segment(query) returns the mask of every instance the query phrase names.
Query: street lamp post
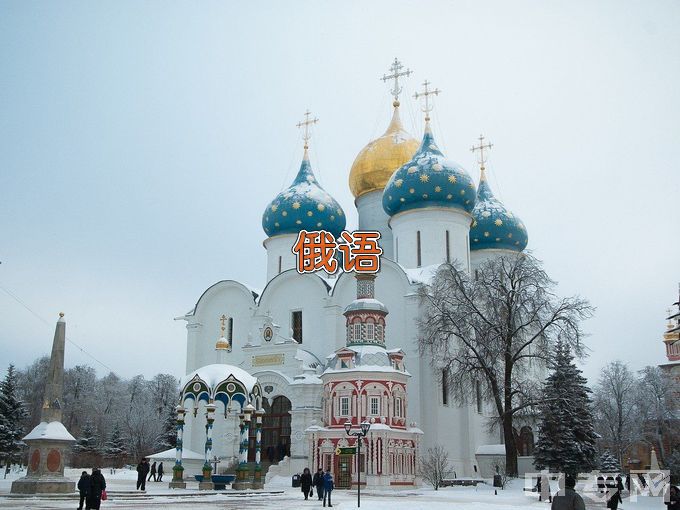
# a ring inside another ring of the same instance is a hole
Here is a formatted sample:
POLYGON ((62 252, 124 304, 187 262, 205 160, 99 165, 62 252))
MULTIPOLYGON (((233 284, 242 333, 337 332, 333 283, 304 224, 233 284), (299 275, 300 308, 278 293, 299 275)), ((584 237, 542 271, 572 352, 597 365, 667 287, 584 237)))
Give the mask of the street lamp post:
POLYGON ((350 421, 346 421, 344 425, 347 436, 353 436, 357 438, 357 507, 360 508, 360 481, 361 445, 363 437, 366 437, 371 426, 369 422, 365 421, 360 424, 360 430, 356 432, 351 432, 352 425, 350 421))

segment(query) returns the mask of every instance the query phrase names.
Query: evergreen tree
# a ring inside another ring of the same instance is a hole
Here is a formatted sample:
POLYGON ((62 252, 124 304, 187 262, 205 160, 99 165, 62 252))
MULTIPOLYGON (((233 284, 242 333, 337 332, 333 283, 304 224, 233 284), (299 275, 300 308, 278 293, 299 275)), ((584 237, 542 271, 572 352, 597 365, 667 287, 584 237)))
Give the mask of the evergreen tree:
POLYGON ((114 467, 119 467, 123 465, 128 454, 126 446, 126 442, 120 430, 118 423, 116 423, 113 428, 108 440, 103 447, 103 453, 106 458, 109 459, 114 467))
POLYGON ((17 457, 24 444, 22 440, 24 430, 23 423, 27 413, 24 404, 18 397, 18 392, 16 384, 16 373, 13 365, 10 364, 5 378, 0 384, 0 455, 5 463, 12 463, 17 457))
POLYGON ((97 432, 92 422, 88 420, 81 430, 81 433, 73 447, 74 452, 81 454, 99 454, 99 447, 97 435, 97 432))
POLYGON ((619 461, 606 449, 600 457, 599 467, 600 471, 604 473, 621 473, 621 467, 619 461))
POLYGON ((543 392, 543 401, 540 407, 540 416, 539 437, 534 454, 536 468, 568 473, 575 476, 581 472, 589 472, 597 467, 596 435, 593 424, 591 391, 587 386, 587 382, 575 364, 568 345, 558 341, 556 348, 552 374, 547 378, 543 392))

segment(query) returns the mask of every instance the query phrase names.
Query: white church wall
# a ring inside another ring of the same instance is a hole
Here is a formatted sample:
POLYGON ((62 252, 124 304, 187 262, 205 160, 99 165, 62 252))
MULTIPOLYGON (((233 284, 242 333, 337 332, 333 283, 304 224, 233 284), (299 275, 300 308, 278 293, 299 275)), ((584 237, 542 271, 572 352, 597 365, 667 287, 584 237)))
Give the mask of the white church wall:
POLYGON ((276 236, 267 238, 263 243, 267 253, 267 280, 268 282, 282 272, 296 268, 296 261, 295 256, 291 250, 297 238, 295 234, 283 234, 276 236))
POLYGON ((355 203, 358 213, 358 230, 366 230, 379 231, 381 235, 380 245, 383 250, 383 256, 394 260, 393 243, 393 236, 392 231, 388 225, 389 217, 385 212, 382 205, 382 200, 383 190, 377 190, 365 194, 357 198, 355 203))
POLYGON ((220 329, 221 324, 219 319, 223 315, 233 318, 232 351, 226 354, 226 363, 238 365, 241 348, 247 341, 250 328, 250 319, 254 305, 254 298, 251 290, 240 283, 232 280, 220 281, 208 289, 199 300, 193 316, 189 317, 187 327, 189 333, 187 363, 187 372, 218 361, 215 349, 215 343, 221 334, 220 329))
POLYGON ((469 229, 472 219, 468 213, 456 209, 432 208, 412 210, 397 214, 391 218, 390 223, 394 238, 394 250, 396 261, 405 267, 412 268, 447 262, 447 253, 446 232, 449 231, 449 258, 452 263, 455 259, 465 268, 469 270, 470 265, 469 254, 469 229), (418 232, 420 232, 420 265, 418 261, 418 232))
POLYGON ((509 250, 493 249, 485 249, 483 250, 470 251, 471 267, 472 271, 480 267, 484 262, 488 260, 497 258, 506 255, 511 255, 517 253, 509 250))
POLYGON ((302 310, 302 342, 301 346, 317 355, 321 353, 328 353, 332 351, 332 339, 328 339, 328 331, 325 327, 325 317, 324 308, 328 303, 328 288, 321 278, 313 274, 300 275, 294 271, 289 271, 279 275, 269 282, 262 295, 260 300, 258 313, 269 313, 274 323, 280 325, 279 340, 292 338, 292 312, 302 310))

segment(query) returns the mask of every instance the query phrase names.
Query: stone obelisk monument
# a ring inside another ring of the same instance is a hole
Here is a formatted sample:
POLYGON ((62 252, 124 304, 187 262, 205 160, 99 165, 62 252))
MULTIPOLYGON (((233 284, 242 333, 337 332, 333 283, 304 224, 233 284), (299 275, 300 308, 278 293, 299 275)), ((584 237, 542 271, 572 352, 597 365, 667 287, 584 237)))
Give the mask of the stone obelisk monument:
POLYGON ((12 483, 11 492, 23 494, 48 493, 64 493, 75 492, 75 483, 64 477, 65 452, 75 441, 74 437, 70 434, 61 422, 62 418, 63 381, 64 375, 65 325, 64 314, 60 313, 55 332, 41 415, 41 422, 22 440, 29 445, 28 475, 12 483))

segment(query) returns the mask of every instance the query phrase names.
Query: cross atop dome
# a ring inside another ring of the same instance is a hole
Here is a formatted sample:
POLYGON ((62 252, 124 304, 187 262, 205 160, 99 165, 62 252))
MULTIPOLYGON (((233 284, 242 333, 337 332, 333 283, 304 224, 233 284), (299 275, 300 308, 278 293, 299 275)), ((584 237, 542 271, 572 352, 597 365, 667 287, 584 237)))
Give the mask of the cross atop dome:
POLYGON ((309 130, 309 126, 317 123, 319 119, 317 118, 310 119, 311 111, 307 110, 304 115, 306 119, 297 123, 296 126, 299 128, 304 128, 303 134, 304 146, 305 151, 309 148, 308 145, 309 140, 311 137, 309 130))
POLYGON ((390 67, 392 74, 386 75, 384 74, 381 80, 385 82, 389 80, 394 80, 394 85, 390 92, 394 97, 393 107, 398 107, 400 103, 398 99, 399 95, 402 91, 402 88, 399 84, 399 77, 406 77, 411 76, 412 72, 409 68, 404 71, 400 71, 403 69, 403 65, 396 57, 394 61, 390 67))
POLYGON ((484 137, 481 133, 478 139, 479 143, 478 147, 473 145, 469 150, 474 153, 478 151, 480 152, 478 162, 480 165, 480 169, 482 173, 482 177, 484 177, 485 163, 487 160, 485 157, 484 150, 490 150, 494 145, 491 143, 484 144, 484 137))
POLYGON ((430 102, 430 96, 437 95, 442 91, 440 89, 436 89, 430 90, 429 87, 431 84, 427 79, 423 83, 424 91, 419 93, 419 92, 414 93, 414 98, 417 99, 424 97, 424 105, 420 108, 425 114, 425 121, 428 122, 430 121, 429 113, 433 110, 433 106, 430 102))

